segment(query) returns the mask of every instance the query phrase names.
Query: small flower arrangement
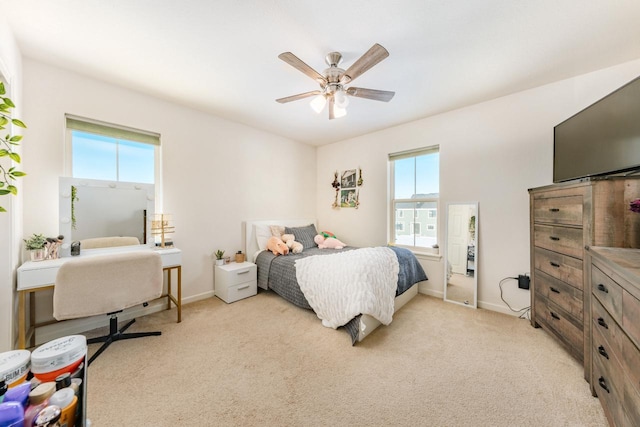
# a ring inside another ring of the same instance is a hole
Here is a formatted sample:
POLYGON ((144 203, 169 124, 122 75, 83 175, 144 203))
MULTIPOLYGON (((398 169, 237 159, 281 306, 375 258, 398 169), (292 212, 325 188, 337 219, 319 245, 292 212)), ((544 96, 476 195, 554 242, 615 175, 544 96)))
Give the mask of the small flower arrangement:
POLYGON ((638 213, 640 213, 640 199, 637 199, 631 202, 630 203, 630 211, 638 213))

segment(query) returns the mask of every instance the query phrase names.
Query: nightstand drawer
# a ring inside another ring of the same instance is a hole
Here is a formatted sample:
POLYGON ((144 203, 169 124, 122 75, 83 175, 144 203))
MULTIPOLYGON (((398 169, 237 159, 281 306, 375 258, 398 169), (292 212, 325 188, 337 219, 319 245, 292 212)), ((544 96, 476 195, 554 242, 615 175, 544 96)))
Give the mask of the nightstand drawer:
POLYGON ((224 301, 228 303, 231 303, 257 294, 257 280, 252 280, 247 282, 246 282, 227 287, 223 286, 215 289, 215 294, 224 301))
POLYGON ((233 263, 221 266, 216 266, 216 288, 219 283, 224 283, 224 285, 229 287, 238 284, 256 279, 257 275, 257 265, 246 262, 237 264, 233 263))

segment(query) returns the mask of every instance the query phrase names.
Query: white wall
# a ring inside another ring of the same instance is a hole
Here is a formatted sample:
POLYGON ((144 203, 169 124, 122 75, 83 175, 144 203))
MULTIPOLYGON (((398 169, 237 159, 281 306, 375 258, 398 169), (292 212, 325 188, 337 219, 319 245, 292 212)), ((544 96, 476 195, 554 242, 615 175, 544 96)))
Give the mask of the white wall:
MULTIPOLYGON (((640 74, 640 59, 621 65, 384 130, 379 132, 318 148, 317 203, 320 228, 332 231, 343 241, 360 246, 385 244, 387 239, 387 155, 393 152, 434 145, 440 145, 440 214, 439 235, 444 236, 444 207, 451 201, 479 201, 479 306, 508 313, 507 307, 501 300, 498 285, 501 279, 529 272, 529 212, 528 189, 552 183, 553 126, 636 77, 640 74), (334 192, 330 185, 335 170, 349 169, 361 166, 365 183, 360 192, 360 209, 331 209, 334 192)), ((422 262, 431 280, 420 292, 442 295, 443 281, 443 262, 430 259, 422 262)), ((515 280, 504 284, 505 298, 514 308, 528 307, 530 298, 528 291, 518 289, 515 280)))
MULTIPOLYGON (((58 234, 58 178, 64 171, 64 113, 76 115, 160 133, 162 146, 162 207, 157 211, 172 214, 176 229, 172 240, 183 252, 183 302, 213 295, 213 268, 212 253, 219 248, 231 255, 244 246, 242 222, 248 219, 279 217, 281 218, 315 217, 316 148, 280 137, 194 110, 108 84, 25 58, 24 63, 24 119, 29 125, 29 138, 24 147, 23 165, 29 174, 24 180, 24 236, 35 232, 50 235, 58 234)), ((50 295, 38 299, 40 318, 50 316, 50 295)))
MULTIPOLYGON (((7 351, 13 348, 14 338, 17 332, 17 322, 14 313, 16 309, 15 270, 19 264, 19 257, 18 257, 22 226, 21 211, 22 213, 22 182, 15 182, 19 192, 17 197, 11 196, 0 197, 0 205, 8 211, 0 214, 0 352, 7 351)), ((21 92, 22 84, 21 57, 14 39, 3 16, 0 15, 0 72, 7 84, 8 94, 17 106, 12 112, 15 117, 22 118, 22 99, 21 92)), ((8 167, 12 166, 7 158, 2 158, 3 166, 8 167)), ((21 154, 19 146, 16 151, 21 154)))

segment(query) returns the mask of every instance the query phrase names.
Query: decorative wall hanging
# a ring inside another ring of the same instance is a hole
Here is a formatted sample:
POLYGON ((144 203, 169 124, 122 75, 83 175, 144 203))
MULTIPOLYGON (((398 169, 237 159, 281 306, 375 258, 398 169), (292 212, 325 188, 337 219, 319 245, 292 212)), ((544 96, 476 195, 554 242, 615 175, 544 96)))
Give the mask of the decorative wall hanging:
POLYGON ((335 197, 332 206, 334 208, 353 208, 358 209, 359 205, 359 187, 363 185, 362 171, 359 167, 356 173, 356 169, 351 169, 343 171, 340 175, 340 180, 338 180, 338 171, 334 171, 334 179, 331 185, 335 190, 335 197))

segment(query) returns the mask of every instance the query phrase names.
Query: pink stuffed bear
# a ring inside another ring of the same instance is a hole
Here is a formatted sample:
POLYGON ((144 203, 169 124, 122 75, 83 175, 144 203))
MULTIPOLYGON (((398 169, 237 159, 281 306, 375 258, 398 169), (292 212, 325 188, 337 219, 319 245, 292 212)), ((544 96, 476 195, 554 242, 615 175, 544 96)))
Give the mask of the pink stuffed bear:
POLYGON ((278 237, 273 236, 268 239, 267 244, 267 250, 271 251, 275 255, 285 255, 289 253, 289 249, 285 243, 278 237))
POLYGON ((327 248, 332 249, 342 249, 347 245, 336 238, 332 237, 325 238, 322 234, 319 234, 314 237, 314 241, 318 246, 318 248, 323 249, 327 248))

